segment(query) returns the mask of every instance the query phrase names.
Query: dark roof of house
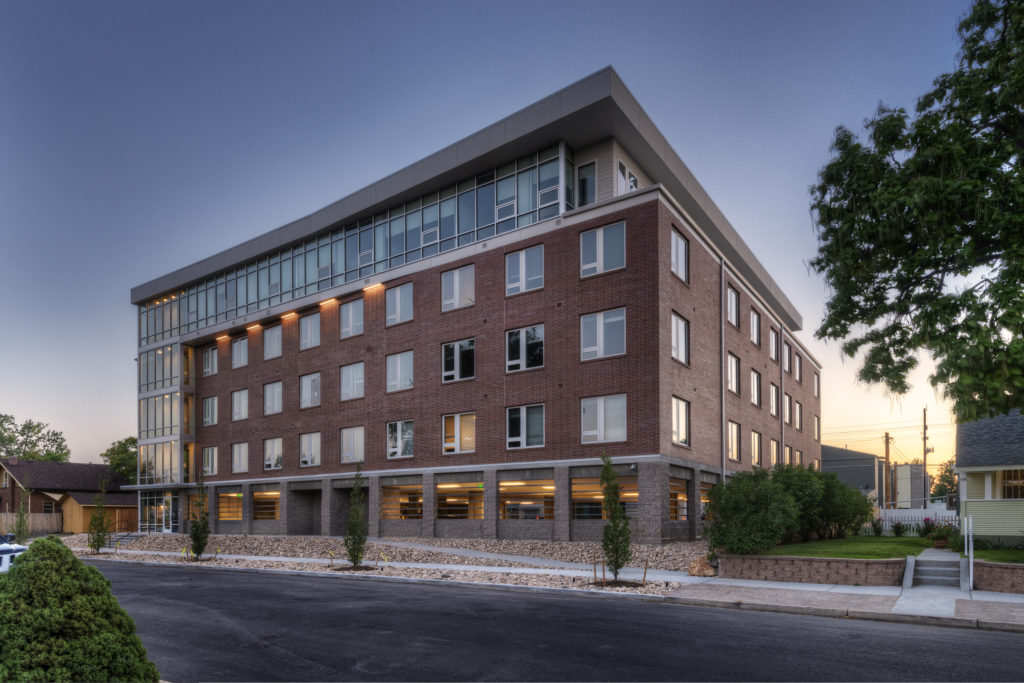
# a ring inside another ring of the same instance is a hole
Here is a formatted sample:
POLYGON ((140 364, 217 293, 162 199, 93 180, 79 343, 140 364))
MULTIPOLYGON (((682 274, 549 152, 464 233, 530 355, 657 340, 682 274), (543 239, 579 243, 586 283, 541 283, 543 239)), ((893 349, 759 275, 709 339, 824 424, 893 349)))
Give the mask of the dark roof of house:
POLYGON ((821 449, 821 459, 823 464, 828 460, 848 460, 852 459, 859 460, 863 460, 877 459, 877 455, 822 444, 821 449))
POLYGON ((987 467, 1024 466, 1024 418, 1018 410, 1005 415, 958 424, 956 431, 956 467, 987 467))
MULTIPOLYGON (((109 492, 104 495, 105 505, 112 506, 128 506, 135 507, 138 503, 138 497, 136 493, 130 492, 109 492)), ((68 496, 81 505, 90 506, 94 504, 95 492, 73 491, 68 491, 68 496)))
POLYGON ((24 488, 42 491, 79 491, 95 493, 100 490, 100 484, 105 480, 109 481, 105 489, 111 492, 119 491, 121 486, 128 483, 124 477, 114 471, 110 465, 28 460, 17 458, 1 458, 0 463, 24 488))

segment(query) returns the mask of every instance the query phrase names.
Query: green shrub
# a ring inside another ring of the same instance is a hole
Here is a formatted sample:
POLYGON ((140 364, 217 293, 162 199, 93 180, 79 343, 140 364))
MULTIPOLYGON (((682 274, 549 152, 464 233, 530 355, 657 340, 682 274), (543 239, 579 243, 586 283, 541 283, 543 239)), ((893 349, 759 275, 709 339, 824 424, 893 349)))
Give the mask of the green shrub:
POLYGON ((844 538, 847 533, 856 533, 858 529, 872 518, 873 510, 871 503, 863 494, 840 481, 833 472, 812 472, 823 483, 822 494, 817 504, 817 511, 815 515, 817 522, 816 535, 821 540, 832 538, 844 538))
POLYGON ((872 532, 874 536, 878 537, 882 536, 883 530, 883 522, 881 518, 875 518, 871 520, 871 526, 872 532))
POLYGON ((620 571, 631 558, 629 519, 620 498, 620 492, 616 473, 609 457, 603 453, 602 458, 601 483, 603 495, 603 511, 607 521, 602 532, 602 546, 607 564, 617 582, 620 571))
POLYGON ((353 566, 360 566, 364 555, 368 534, 367 524, 364 515, 364 502, 365 494, 362 487, 363 479, 361 473, 361 463, 357 467, 350 496, 349 513, 346 524, 344 542, 348 559, 353 566))
POLYGON ((743 554, 754 554, 766 552, 779 543, 781 539, 795 533, 798 528, 798 509, 796 501, 772 475, 768 470, 759 469, 752 472, 739 472, 725 484, 716 485, 711 491, 707 511, 709 519, 705 529, 711 549, 722 548, 730 553, 743 554))
POLYGON ((0 680, 37 681, 157 681, 159 677, 155 666, 150 662, 130 616, 121 608, 110 590, 110 584, 97 569, 84 564, 55 536, 35 540, 26 552, 18 558, 0 586, 0 680))
POLYGON ((936 528, 934 521, 930 518, 926 517, 922 522, 919 529, 919 537, 929 537, 936 528))
POLYGON ((904 536, 906 530, 906 526, 902 522, 898 521, 894 521, 891 526, 894 537, 900 537, 904 536))
POLYGON ((818 472, 796 465, 778 465, 772 470, 771 477, 796 502, 797 520, 795 528, 784 536, 783 542, 788 543, 794 542, 798 538, 804 541, 809 541, 814 533, 819 530, 823 523, 821 504, 826 485, 818 472))
POLYGON ((199 561, 208 544, 210 529, 207 488, 205 484, 204 476, 200 467, 197 483, 197 504, 195 510, 190 511, 190 520, 189 531, 191 550, 194 561, 199 561))

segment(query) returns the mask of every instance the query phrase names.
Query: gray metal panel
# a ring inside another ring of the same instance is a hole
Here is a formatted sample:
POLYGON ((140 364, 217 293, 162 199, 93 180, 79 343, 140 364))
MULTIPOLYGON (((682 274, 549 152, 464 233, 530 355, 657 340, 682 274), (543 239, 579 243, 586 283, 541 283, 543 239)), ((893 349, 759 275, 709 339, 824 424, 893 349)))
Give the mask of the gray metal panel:
POLYGON ((1008 414, 986 419, 958 424, 956 430, 956 467, 1024 467, 1024 418, 1018 410, 1008 414))

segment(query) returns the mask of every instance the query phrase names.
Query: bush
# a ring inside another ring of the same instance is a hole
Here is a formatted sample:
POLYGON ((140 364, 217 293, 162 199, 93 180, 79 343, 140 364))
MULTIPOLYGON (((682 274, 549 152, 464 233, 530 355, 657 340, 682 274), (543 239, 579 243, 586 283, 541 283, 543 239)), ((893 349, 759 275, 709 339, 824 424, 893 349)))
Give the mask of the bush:
POLYGON ((871 520, 871 526, 872 532, 874 536, 878 537, 882 536, 883 530, 883 522, 881 518, 876 518, 871 520))
POLYGON ((906 530, 906 526, 902 522, 898 521, 894 521, 891 526, 894 537, 900 537, 904 536, 906 530))
POLYGON ((157 681, 159 676, 135 630, 134 622, 120 606, 110 590, 110 584, 97 569, 83 564, 55 535, 37 540, 17 559, 5 578, 0 579, 0 673, 0 680, 91 681, 157 681))
POLYGON ((752 472, 738 472, 728 483, 716 485, 711 491, 707 511, 710 520, 705 529, 711 549, 724 548, 728 553, 745 554, 754 554, 766 552, 779 543, 782 539, 795 533, 798 528, 798 508, 795 499, 771 475, 769 470, 758 469, 752 472))
POLYGON ((356 567, 360 566, 364 555, 368 534, 367 524, 364 515, 364 499, 365 495, 362 486, 361 463, 357 467, 350 496, 349 513, 346 524, 344 542, 347 556, 351 564, 356 567))
POLYGON ((858 529, 872 518, 873 508, 869 500, 858 491, 840 481, 833 472, 814 472, 815 476, 823 483, 822 494, 817 504, 817 511, 815 515, 817 522, 816 534, 819 539, 843 538, 849 533, 856 533, 858 529))
POLYGON ((929 537, 936 528, 934 521, 931 518, 925 517, 920 526, 919 532, 919 536, 924 537, 929 537))
POLYGON ((210 526, 208 504, 208 494, 201 468, 197 483, 197 502, 196 509, 190 512, 190 522, 189 531, 191 550, 194 561, 199 561, 207 546, 210 534, 210 526))
POLYGON ((631 558, 629 519, 620 498, 620 491, 616 473, 609 457, 603 453, 602 458, 601 482, 603 497, 603 511, 607 521, 602 531, 602 546, 607 564, 617 582, 620 571, 631 558))
POLYGON ((795 542, 797 538, 805 542, 810 540, 812 535, 822 526, 823 521, 821 503, 825 488, 825 484, 819 473, 798 465, 778 465, 772 471, 771 478, 787 493, 793 498, 797 507, 797 522, 795 528, 784 536, 781 542, 788 543, 795 542))

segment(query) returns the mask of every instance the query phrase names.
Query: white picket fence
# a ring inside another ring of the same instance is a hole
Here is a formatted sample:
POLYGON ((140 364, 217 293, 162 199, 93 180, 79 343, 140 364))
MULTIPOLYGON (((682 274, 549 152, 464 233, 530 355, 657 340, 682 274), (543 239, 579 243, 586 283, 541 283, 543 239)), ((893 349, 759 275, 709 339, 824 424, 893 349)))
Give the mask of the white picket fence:
MULTIPOLYGON (((58 513, 28 513, 30 537, 40 536, 52 533, 60 533, 62 529, 62 515, 58 513)), ((0 533, 14 533, 17 517, 17 513, 0 513, 0 533)))
MULTIPOLYGON (((883 535, 893 535, 892 529, 895 522, 899 522, 904 525, 904 536, 917 536, 924 519, 929 518, 935 526, 950 524, 959 528, 959 518, 956 512, 950 511, 943 511, 912 509, 889 509, 881 511, 879 517, 882 521, 883 535)), ((870 523, 865 525, 861 534, 872 535, 872 528, 870 523)))

